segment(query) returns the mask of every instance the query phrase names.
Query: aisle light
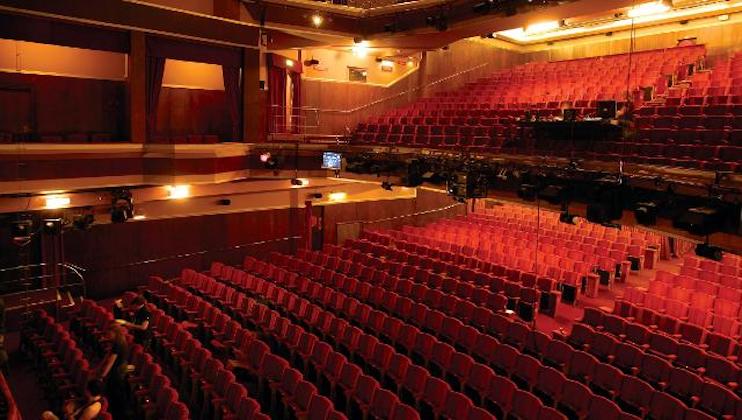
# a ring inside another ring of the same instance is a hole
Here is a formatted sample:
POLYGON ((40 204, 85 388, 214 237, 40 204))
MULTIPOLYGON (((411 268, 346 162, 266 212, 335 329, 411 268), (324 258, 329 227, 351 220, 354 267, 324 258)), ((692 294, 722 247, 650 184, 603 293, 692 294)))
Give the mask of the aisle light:
POLYGON ((646 3, 642 4, 634 7, 627 12, 627 16, 630 18, 634 18, 648 16, 663 13, 668 11, 671 8, 665 1, 659 0, 654 2, 646 3))
POLYGON ((286 66, 289 67, 293 67, 294 63, 293 60, 289 59, 286 59, 285 62, 286 66))
POLYGON ((168 185, 165 187, 168 192, 168 199, 179 199, 188 198, 190 195, 190 185, 184 184, 178 185, 168 185))

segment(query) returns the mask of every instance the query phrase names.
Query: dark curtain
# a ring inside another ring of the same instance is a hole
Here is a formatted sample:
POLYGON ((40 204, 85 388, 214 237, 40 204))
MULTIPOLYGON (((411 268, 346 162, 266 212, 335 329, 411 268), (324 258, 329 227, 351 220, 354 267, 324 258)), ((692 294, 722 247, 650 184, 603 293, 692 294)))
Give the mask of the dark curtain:
POLYGON ((299 133, 299 127, 302 123, 301 119, 300 121, 301 112, 300 108, 302 103, 301 98, 301 73, 291 71, 289 74, 291 79, 292 85, 292 89, 293 103, 291 104, 292 108, 292 133, 299 133))
POLYGON ((225 91, 226 102, 231 122, 231 141, 238 141, 241 139, 240 96, 240 68, 236 67, 223 65, 222 68, 225 91))
POLYGON ((156 129, 157 117, 157 109, 164 71, 165 63, 166 58, 153 56, 147 56, 146 61, 146 107, 147 129, 147 140, 150 141, 153 139, 156 129))
POLYGON ((269 105, 270 108, 268 114, 269 121, 267 126, 271 132, 281 132, 285 131, 284 117, 285 113, 286 83, 286 74, 285 69, 275 66, 270 66, 268 70, 269 105))

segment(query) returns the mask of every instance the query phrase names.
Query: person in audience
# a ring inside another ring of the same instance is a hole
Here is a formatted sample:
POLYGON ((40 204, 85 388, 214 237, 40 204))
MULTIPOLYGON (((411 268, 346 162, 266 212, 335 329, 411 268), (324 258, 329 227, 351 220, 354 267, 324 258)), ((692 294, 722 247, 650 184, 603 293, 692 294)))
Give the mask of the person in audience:
MULTIPOLYGON (((63 420, 91 420, 97 418, 103 407, 103 398, 102 394, 103 388, 103 383, 99 380, 93 379, 87 382, 84 397, 78 400, 71 400, 64 404, 63 411, 63 420)), ((42 420, 60 420, 60 417, 49 411, 45 411, 42 415, 42 420)))
POLYGON ((105 382, 106 392, 110 399, 112 412, 118 412, 124 409, 123 402, 119 400, 125 393, 125 378, 127 373, 128 367, 129 346, 126 338, 124 328, 114 322, 109 328, 106 334, 106 338, 110 342, 110 346, 106 354, 103 358, 97 370, 99 379, 105 382))
MULTIPOLYGON (((146 300, 143 296, 139 295, 132 302, 130 306, 128 320, 123 317, 127 315, 123 311, 119 311, 123 316, 116 320, 116 322, 132 331, 135 341, 136 342, 146 347, 149 343, 149 325, 151 317, 151 314, 146 306, 146 300)), ((117 307, 121 308, 120 303, 120 299, 117 302, 117 307)))

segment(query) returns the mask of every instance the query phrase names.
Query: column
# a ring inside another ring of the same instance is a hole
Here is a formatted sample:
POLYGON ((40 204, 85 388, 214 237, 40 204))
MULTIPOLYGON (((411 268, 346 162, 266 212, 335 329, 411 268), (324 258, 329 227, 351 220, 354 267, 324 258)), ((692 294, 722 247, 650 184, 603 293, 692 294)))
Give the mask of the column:
POLYGON ((146 56, 145 33, 138 31, 130 31, 130 50, 128 62, 127 95, 129 134, 130 141, 134 143, 144 143, 146 139, 146 56))

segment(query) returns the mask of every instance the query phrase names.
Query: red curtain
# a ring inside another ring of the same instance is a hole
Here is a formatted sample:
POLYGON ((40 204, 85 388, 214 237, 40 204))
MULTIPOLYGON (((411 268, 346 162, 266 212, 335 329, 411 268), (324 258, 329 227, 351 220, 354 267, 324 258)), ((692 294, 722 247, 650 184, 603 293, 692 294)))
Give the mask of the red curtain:
POLYGON ((236 67, 223 65, 222 68, 227 106, 231 122, 231 141, 239 141, 241 138, 241 129, 240 106, 241 102, 240 97, 240 68, 236 67))
POLYGON ((270 132, 281 132, 285 131, 285 119, 286 77, 285 69, 277 66, 270 66, 268 70, 269 106, 270 108, 267 114, 269 119, 268 125, 270 132))
POLYGON ((300 121, 301 112, 300 108, 302 103, 301 98, 301 73, 291 71, 289 74, 291 79, 293 89, 292 90, 293 99, 292 108, 292 133, 299 133, 299 127, 302 123, 301 119, 300 121))
POLYGON ((165 61, 165 57, 147 56, 146 61, 146 106, 147 128, 147 140, 150 141, 152 140, 156 131, 157 115, 157 107, 164 73, 165 61))

